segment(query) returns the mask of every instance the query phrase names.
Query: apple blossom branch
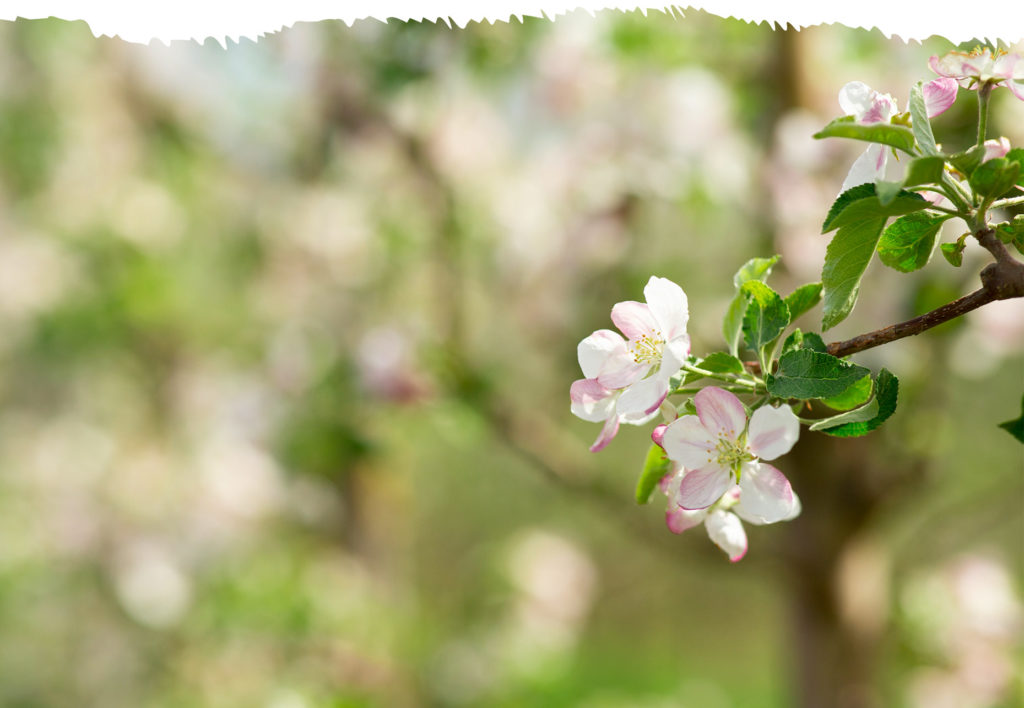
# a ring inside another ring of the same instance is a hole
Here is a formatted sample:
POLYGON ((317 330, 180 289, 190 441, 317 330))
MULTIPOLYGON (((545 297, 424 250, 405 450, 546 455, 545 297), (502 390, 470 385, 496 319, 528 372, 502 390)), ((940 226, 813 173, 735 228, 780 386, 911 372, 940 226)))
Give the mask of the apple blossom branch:
POLYGON ((993 255, 995 261, 984 268, 980 274, 982 287, 967 295, 923 315, 842 341, 830 343, 827 348, 828 353, 837 357, 844 357, 906 337, 918 334, 997 300, 1024 297, 1024 264, 1011 256, 1003 243, 997 238, 993 229, 985 228, 975 232, 975 236, 981 245, 993 255))

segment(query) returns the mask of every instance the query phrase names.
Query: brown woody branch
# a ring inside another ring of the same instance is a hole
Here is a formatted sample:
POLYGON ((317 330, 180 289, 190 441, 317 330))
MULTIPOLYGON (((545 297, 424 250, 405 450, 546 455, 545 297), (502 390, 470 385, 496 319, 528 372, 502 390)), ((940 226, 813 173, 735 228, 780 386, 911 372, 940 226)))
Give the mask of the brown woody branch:
POLYGON ((987 228, 976 232, 975 236, 981 245, 993 255, 995 261, 984 268, 980 274, 982 288, 921 316, 846 340, 829 344, 828 353, 838 357, 843 357, 926 331, 938 325, 961 316, 984 305, 997 300, 1024 297, 1024 264, 1012 257, 1004 245, 996 236, 994 230, 987 228))

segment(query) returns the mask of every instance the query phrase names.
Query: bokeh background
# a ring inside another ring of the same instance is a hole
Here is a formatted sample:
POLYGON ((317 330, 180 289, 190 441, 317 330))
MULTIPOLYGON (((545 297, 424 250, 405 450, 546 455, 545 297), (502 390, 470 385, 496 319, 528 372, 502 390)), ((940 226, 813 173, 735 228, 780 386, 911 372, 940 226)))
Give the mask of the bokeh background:
MULTIPOLYGON (((910 85, 929 76, 927 57, 952 47, 939 37, 917 44, 835 25, 788 32, 704 14, 574 13, 560 18, 454 28, 426 23, 304 23, 255 42, 139 46, 92 36, 86 24, 44 19, 0 24, 0 706, 683 706, 1013 706, 1023 699, 1024 463, 1020 445, 995 424, 1019 415, 1024 381, 1024 310, 1019 302, 997 303, 926 334, 855 357, 901 377, 901 407, 887 425, 864 440, 832 442, 809 432, 781 467, 804 499, 804 516, 789 524, 749 529, 750 554, 732 566, 699 528, 677 537, 664 530, 661 501, 638 508, 632 492, 650 430, 627 427, 603 453, 586 452, 598 429, 568 414, 577 341, 608 322, 612 303, 639 298, 651 273, 675 279, 689 294, 695 353, 721 349, 720 320, 732 292, 731 275, 750 256, 783 255, 770 283, 781 291, 818 279, 826 242, 819 224, 862 145, 810 137, 838 112, 838 88, 859 79, 905 103, 910 85)), ((855 314, 826 337, 837 340, 920 313, 974 288, 986 252, 971 245, 959 271, 939 258, 911 277, 872 264, 855 314)), ((967 92, 936 124, 938 140, 953 149, 969 144, 975 108, 967 92)), ((1024 145, 1024 103, 997 91, 991 132, 1024 145)), ((799 324, 818 330, 818 308, 799 324)))

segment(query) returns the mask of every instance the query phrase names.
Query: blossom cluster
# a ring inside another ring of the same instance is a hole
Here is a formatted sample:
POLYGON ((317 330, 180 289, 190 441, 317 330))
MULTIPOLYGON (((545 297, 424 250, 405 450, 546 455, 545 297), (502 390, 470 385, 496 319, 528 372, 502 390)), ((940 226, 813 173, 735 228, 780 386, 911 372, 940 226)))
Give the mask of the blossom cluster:
POLYGON ((667 525, 675 534, 704 522, 711 539, 737 561, 745 555, 747 543, 740 519, 756 524, 768 524, 796 517, 801 508, 788 480, 778 469, 759 460, 772 460, 791 450, 799 435, 799 420, 788 406, 763 405, 748 416, 747 408, 735 394, 715 386, 704 387, 693 399, 696 414, 678 416, 678 409, 664 403, 672 391, 671 380, 689 363, 690 341, 686 331, 689 315, 687 298, 681 287, 666 278, 651 277, 644 290, 646 303, 628 301, 615 304, 610 317, 625 337, 608 329, 597 330, 578 345, 578 361, 585 377, 573 383, 570 389, 571 411, 583 420, 605 423, 591 451, 600 451, 615 437, 621 423, 640 425, 650 422, 660 413, 669 421, 656 427, 651 437, 672 463, 672 472, 662 480, 661 487, 668 497, 667 525))

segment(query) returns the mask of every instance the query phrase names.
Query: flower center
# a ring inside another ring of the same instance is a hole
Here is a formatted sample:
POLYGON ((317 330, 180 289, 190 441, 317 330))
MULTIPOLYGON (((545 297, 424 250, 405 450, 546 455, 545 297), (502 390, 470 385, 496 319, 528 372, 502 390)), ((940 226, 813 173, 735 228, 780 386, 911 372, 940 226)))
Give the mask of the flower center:
POLYGON ((639 339, 633 340, 631 348, 635 362, 639 364, 657 364, 661 359, 664 342, 654 331, 650 334, 642 334, 639 339))
POLYGON ((740 469, 743 463, 749 461, 756 459, 748 450, 743 441, 734 441, 725 437, 720 437, 716 446, 717 458, 717 463, 721 466, 732 470, 736 475, 738 482, 740 469))

